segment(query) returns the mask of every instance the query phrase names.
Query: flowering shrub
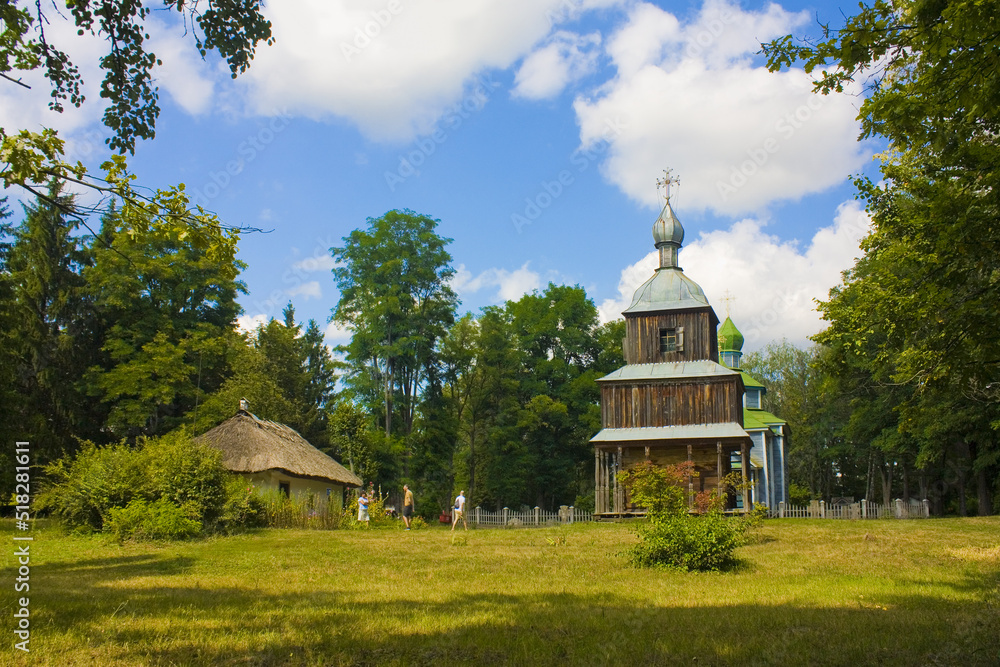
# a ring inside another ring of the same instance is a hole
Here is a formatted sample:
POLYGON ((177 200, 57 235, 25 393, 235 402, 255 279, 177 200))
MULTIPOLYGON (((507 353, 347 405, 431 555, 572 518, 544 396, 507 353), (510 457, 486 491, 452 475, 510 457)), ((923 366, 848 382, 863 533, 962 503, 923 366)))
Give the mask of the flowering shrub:
MULTIPOLYGON (((690 461, 665 467, 646 462, 619 474, 618 479, 629 491, 633 500, 647 511, 647 522, 637 530, 641 542, 626 553, 633 564, 640 567, 667 567, 685 570, 718 570, 734 562, 733 551, 747 542, 751 530, 760 523, 760 512, 738 517, 728 517, 723 514, 725 496, 713 491, 700 492, 689 507, 686 496, 687 478, 697 476, 690 461)), ((729 475, 720 482, 724 489, 736 488, 743 483, 740 475, 729 475)))

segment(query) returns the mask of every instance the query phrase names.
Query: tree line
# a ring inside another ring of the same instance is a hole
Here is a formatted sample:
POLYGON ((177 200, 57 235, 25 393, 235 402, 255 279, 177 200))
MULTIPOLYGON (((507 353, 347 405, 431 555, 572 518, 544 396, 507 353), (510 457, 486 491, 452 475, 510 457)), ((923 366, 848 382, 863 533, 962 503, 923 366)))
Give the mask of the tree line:
POLYGON ((0 314, 3 335, 0 369, 8 379, 1 393, 4 441, 31 440, 38 467, 76 453, 84 442, 108 444, 167 434, 182 429, 199 434, 234 414, 241 398, 247 398, 255 415, 288 424, 366 479, 391 490, 408 481, 421 491, 425 511, 447 508, 456 486, 465 486, 474 502, 494 506, 584 504, 592 494, 591 437, 599 427, 598 393, 594 379, 621 366, 622 323, 599 325, 596 308, 582 288, 554 285, 516 301, 458 317, 458 300, 450 288, 451 258, 432 218, 407 211, 392 211, 345 238, 343 247, 331 249, 340 263, 334 275, 342 295, 330 317, 351 328, 351 342, 332 354, 317 322, 298 323, 290 303, 280 321, 273 319, 248 333, 237 330, 243 263, 235 257, 238 232, 202 215, 198 234, 188 234, 168 216, 189 206, 182 187, 156 193, 153 209, 122 201, 107 208, 93 232, 77 214, 60 181, 52 180, 44 197, 23 208, 20 223, 4 208, 0 254, 0 314))
MULTIPOLYGON (((2 370, 11 381, 3 387, 4 439, 31 439, 39 466, 78 451, 84 441, 109 444, 184 430, 198 434, 231 417, 243 397, 257 416, 288 424, 368 481, 392 491, 407 483, 419 491, 422 510, 429 515, 448 507, 457 488, 464 488, 474 507, 593 505, 593 452, 588 440, 600 429, 598 378, 622 366, 623 320, 600 324, 594 303, 580 286, 551 285, 513 301, 462 315, 449 281, 453 274, 447 239, 437 234, 438 220, 408 211, 391 211, 348 235, 332 252, 337 264, 332 277, 342 294, 330 317, 352 333, 349 343, 330 351, 317 322, 297 323, 293 307, 249 333, 236 329, 242 265, 235 255, 237 233, 206 220, 196 240, 127 203, 106 210, 96 234, 81 233, 79 220, 67 214, 61 184, 52 182, 45 200, 23 208, 23 219, 15 227, 7 211, 0 255, 0 315, 3 319, 2 370)), ((744 355, 743 368, 768 385, 763 406, 788 421, 791 432, 788 459, 793 502, 847 496, 885 501, 895 497, 929 498, 936 513, 990 512, 998 493, 996 467, 986 456, 995 449, 994 433, 976 401, 956 394, 931 407, 942 395, 844 370, 843 348, 825 343, 842 323, 837 319, 810 350, 783 341, 744 355)), ((166 207, 187 205, 180 190, 155 196, 166 207)))

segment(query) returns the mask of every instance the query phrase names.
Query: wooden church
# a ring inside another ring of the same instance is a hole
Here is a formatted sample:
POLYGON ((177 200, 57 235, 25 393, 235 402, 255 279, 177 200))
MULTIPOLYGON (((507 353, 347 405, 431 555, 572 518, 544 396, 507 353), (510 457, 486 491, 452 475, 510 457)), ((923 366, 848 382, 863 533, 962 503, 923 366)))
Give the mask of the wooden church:
MULTIPOLYGON (((683 272, 677 261, 685 233, 671 206, 669 196, 653 227, 654 244, 659 252, 659 266, 652 277, 636 290, 631 304, 623 313, 626 323, 626 337, 623 343, 625 366, 600 379, 602 430, 591 440, 595 448, 595 516, 609 518, 642 513, 617 482, 617 472, 647 460, 659 465, 691 461, 698 475, 689 479, 689 498, 699 491, 718 489, 718 480, 738 468, 746 479, 752 439, 744 428, 744 382, 741 373, 718 363, 718 318, 701 288, 683 272)), ((729 508, 735 508, 735 498, 729 498, 729 508)))

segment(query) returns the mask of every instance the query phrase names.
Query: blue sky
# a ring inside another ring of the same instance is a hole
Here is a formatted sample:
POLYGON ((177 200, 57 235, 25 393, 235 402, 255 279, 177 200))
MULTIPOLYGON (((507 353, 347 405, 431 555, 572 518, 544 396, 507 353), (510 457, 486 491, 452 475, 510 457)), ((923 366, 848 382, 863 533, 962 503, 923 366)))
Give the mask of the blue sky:
MULTIPOLYGON (((772 75, 764 69, 757 44, 784 34, 818 34, 816 19, 838 25, 853 6, 827 2, 641 2, 630 0, 272 0, 266 8, 278 42, 260 49, 251 71, 233 82, 217 59, 202 61, 171 16, 157 12, 151 32, 153 49, 165 64, 157 72, 162 108, 155 140, 140 144, 129 163, 143 185, 185 184, 193 198, 227 222, 272 230, 246 236, 239 242, 249 294, 242 298, 245 326, 275 316, 291 300, 300 319, 316 318, 324 328, 338 297, 328 250, 355 228, 393 208, 407 208, 440 219, 457 271, 454 286, 466 311, 501 302, 553 282, 582 285, 606 318, 616 317, 655 267, 650 229, 662 203, 654 182, 668 168, 681 178, 672 203, 687 232, 679 262, 725 318, 724 292, 732 294, 731 315, 747 336, 748 351, 783 337, 801 345, 822 326, 813 306, 852 264, 868 222, 854 198, 848 175, 875 172, 876 145, 857 143, 857 93, 824 98, 811 95, 810 77, 799 69, 772 75)), ((54 126, 69 140, 69 156, 95 166, 105 156, 93 58, 102 46, 78 39, 71 52, 92 91, 85 107, 53 118, 45 109, 44 85, 27 94, 11 85, 0 90, 0 117, 5 127, 54 126)), ((348 333, 330 327, 327 341, 337 345, 348 333)), ((51 29, 73 37, 68 25, 51 29)))

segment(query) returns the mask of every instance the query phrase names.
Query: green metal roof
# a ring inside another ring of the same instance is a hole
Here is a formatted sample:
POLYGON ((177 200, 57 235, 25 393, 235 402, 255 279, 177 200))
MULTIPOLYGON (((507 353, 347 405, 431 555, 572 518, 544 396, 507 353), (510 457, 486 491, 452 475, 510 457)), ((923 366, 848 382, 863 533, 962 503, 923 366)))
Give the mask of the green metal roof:
POLYGON ((720 327, 718 331, 719 350, 723 352, 732 351, 741 351, 744 343, 744 338, 728 315, 726 319, 720 327))
POLYGON ((742 377, 745 387, 751 387, 762 388, 766 391, 766 387, 762 383, 752 376, 745 372, 739 371, 742 377))
POLYGON ((745 430, 734 422, 722 423, 670 426, 662 427, 616 428, 605 428, 592 438, 590 442, 611 442, 665 440, 713 439, 722 438, 750 438, 745 430))
POLYGON ((621 380, 650 380, 680 378, 686 377, 691 378, 717 376, 731 376, 739 373, 710 360, 697 360, 699 361, 668 362, 627 365, 597 380, 599 382, 621 380))
POLYGON ((680 268, 659 268, 654 275, 635 291, 631 305, 623 313, 651 312, 711 306, 700 286, 686 276, 680 268))
POLYGON ((744 430, 762 430, 768 428, 767 424, 760 419, 756 413, 761 411, 752 410, 744 408, 743 416, 744 426, 744 430))
POLYGON ((749 430, 762 430, 774 425, 785 425, 787 422, 764 410, 744 408, 744 429, 749 430))

